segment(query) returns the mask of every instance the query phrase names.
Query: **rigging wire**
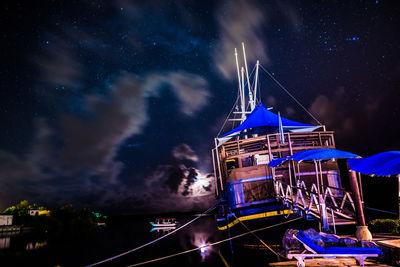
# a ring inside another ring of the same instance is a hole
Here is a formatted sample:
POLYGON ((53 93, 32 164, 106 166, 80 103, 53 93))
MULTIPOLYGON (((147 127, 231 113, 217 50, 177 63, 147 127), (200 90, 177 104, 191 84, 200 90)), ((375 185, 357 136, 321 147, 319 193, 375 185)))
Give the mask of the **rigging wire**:
POLYGON ((119 254, 101 261, 85 266, 88 267, 95 266, 115 259, 133 252, 145 247, 158 241, 180 230, 188 225, 192 223, 201 217, 205 215, 211 211, 217 206, 219 202, 218 202, 212 206, 204 212, 188 222, 174 230, 158 238, 151 241, 140 246, 125 252, 119 254))
POLYGON ((322 125, 322 123, 310 112, 290 93, 277 79, 260 64, 261 69, 267 74, 268 74, 271 79, 282 89, 304 110, 320 125, 322 125))
MULTIPOLYGON (((261 244, 265 246, 268 249, 274 254, 278 257, 278 261, 280 259, 280 255, 269 246, 259 237, 254 233, 252 232, 251 234, 259 240, 261 244)), ((238 219, 238 220, 245 229, 249 232, 251 231, 241 220, 237 218, 235 214, 233 214, 236 219, 238 219)))
MULTIPOLYGON (((231 110, 228 114, 228 115, 225 120, 217 135, 217 137, 220 135, 228 120, 233 110, 237 104, 238 102, 240 93, 239 92, 239 88, 238 90, 238 94, 235 102, 231 110)), ((249 80, 251 78, 253 73, 254 73, 255 69, 255 68, 254 66, 249 76, 249 80)), ((245 85, 245 89, 247 85, 247 84, 246 82, 245 85)), ((232 130, 234 126, 234 125, 233 123, 232 126, 232 130)), ((247 106, 246 109, 248 108, 247 106)), ((235 114, 234 116, 236 116, 235 114)))
POLYGON ((255 230, 249 230, 251 231, 245 233, 239 234, 230 238, 228 238, 209 244, 199 247, 192 249, 165 256, 146 261, 127 266, 128 267, 133 267, 142 265, 159 261, 177 256, 185 254, 192 252, 197 251, 202 248, 205 248, 213 246, 232 240, 239 238, 243 236, 261 231, 271 228, 275 227, 292 222, 297 220, 302 219, 302 217, 298 217, 291 220, 290 220, 273 225, 260 228, 259 228, 255 230))
POLYGON ((217 137, 220 135, 227 122, 229 118, 229 117, 234 109, 239 99, 239 94, 238 94, 235 102, 233 106, 225 120, 217 135, 217 137))

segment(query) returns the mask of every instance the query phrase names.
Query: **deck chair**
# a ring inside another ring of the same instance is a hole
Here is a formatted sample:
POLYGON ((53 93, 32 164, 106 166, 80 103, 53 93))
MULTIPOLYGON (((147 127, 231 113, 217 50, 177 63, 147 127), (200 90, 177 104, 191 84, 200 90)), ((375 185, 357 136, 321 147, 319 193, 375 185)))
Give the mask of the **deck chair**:
POLYGON ((286 258, 290 259, 295 258, 297 261, 297 267, 304 267, 305 265, 304 259, 309 258, 320 257, 327 258, 348 257, 352 257, 356 259, 360 266, 364 266, 364 262, 367 257, 377 257, 382 254, 381 249, 374 247, 327 247, 325 248, 314 243, 312 239, 306 234, 300 230, 297 235, 292 235, 305 246, 305 250, 301 253, 288 253, 286 258))

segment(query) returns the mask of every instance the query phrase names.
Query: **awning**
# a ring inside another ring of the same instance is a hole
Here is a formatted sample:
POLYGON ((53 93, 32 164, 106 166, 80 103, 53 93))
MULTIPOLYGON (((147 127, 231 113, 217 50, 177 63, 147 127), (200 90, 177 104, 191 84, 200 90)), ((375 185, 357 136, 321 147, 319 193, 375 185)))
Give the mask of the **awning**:
POLYGON ((384 176, 396 175, 400 175, 400 151, 390 151, 381 153, 368 157, 357 159, 348 159, 349 167, 352 170, 365 174, 384 176))
POLYGON ((291 156, 286 157, 272 160, 269 164, 270 167, 275 167, 289 160, 293 160, 298 162, 305 161, 321 160, 340 159, 346 159, 360 157, 357 155, 349 152, 333 149, 309 149, 311 150, 306 150, 296 153, 291 156))
MULTIPOLYGON (((237 127, 221 136, 220 138, 231 136, 236 133, 249 129, 257 127, 275 127, 278 131, 279 123, 279 117, 275 114, 267 109, 262 103, 259 103, 254 109, 251 114, 247 118, 247 119, 237 127)), ((305 124, 294 121, 281 117, 282 125, 283 129, 289 131, 312 131, 321 126, 305 124)))

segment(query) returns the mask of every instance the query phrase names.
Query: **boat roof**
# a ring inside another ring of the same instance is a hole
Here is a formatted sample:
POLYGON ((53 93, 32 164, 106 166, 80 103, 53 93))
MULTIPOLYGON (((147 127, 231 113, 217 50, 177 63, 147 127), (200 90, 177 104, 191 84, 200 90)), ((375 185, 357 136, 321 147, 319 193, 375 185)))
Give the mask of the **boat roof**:
MULTIPOLYGON (((270 111, 260 102, 254 109, 251 113, 246 120, 237 127, 230 131, 220 136, 220 138, 227 137, 232 137, 244 130, 245 130, 257 127, 274 127, 278 131, 279 123, 279 116, 274 113, 270 111)), ((312 131, 319 127, 314 125, 306 124, 294 121, 281 117, 282 127, 284 130, 295 131, 312 131)))

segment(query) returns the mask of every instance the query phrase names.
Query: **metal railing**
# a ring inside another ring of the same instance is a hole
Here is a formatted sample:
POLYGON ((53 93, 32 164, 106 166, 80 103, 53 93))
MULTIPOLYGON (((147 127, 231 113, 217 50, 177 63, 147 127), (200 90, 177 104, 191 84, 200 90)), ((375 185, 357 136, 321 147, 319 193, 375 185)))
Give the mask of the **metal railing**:
POLYGON ((312 184, 310 189, 308 189, 303 181, 298 180, 296 186, 283 183, 282 181, 277 180, 275 183, 276 196, 287 206, 300 213, 300 215, 306 216, 310 216, 325 222, 327 228, 331 224, 336 232, 336 224, 352 224, 355 220, 355 206, 350 192, 343 189, 329 186, 325 187, 319 192, 316 184, 312 184), (334 193, 333 190, 341 192, 341 194, 334 193))

